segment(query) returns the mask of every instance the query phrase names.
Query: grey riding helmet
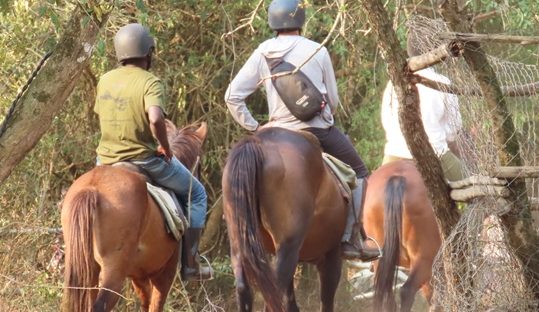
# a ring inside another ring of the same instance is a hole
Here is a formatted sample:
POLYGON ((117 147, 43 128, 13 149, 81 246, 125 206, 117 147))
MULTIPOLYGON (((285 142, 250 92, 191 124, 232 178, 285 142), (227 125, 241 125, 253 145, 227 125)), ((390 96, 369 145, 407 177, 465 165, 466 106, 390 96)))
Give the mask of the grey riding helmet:
POLYGON ((124 60, 135 58, 139 58, 147 56, 155 46, 155 43, 147 28, 137 23, 132 23, 124 26, 119 29, 114 38, 114 46, 117 58, 120 62, 124 60))
POLYGON ((272 30, 301 29, 305 21, 305 12, 304 5, 303 1, 299 0, 273 0, 270 5, 268 9, 268 19, 269 25, 272 30))

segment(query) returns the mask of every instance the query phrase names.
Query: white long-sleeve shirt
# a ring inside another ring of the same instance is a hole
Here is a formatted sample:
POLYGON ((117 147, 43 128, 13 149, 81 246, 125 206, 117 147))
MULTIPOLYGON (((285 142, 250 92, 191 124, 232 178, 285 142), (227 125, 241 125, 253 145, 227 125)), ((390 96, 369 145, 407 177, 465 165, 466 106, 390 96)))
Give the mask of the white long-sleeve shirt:
MULTIPOLYGON (((462 126, 462 122, 458 104, 458 97, 452 94, 445 93, 432 89, 418 83, 417 85, 419 96, 421 117, 426 134, 433 149, 439 157, 449 150, 447 142, 455 140, 457 132, 462 126)), ((382 123, 386 136, 386 141, 384 153, 386 155, 394 156, 411 159, 412 157, 401 130, 398 115, 399 104, 393 87, 390 80, 384 92, 381 111, 382 119, 382 123)), ((432 68, 427 68, 415 73, 419 75, 434 81, 449 84, 450 82, 448 78, 435 72, 432 68)))
MULTIPOLYGON (((225 101, 232 116, 242 127, 252 131, 258 127, 258 122, 253 117, 244 100, 257 89, 258 84, 262 79, 271 75, 270 71, 264 56, 271 58, 284 56, 284 60, 298 67, 321 45, 302 36, 290 35, 281 35, 264 42, 255 50, 232 81, 227 89, 225 96, 225 101)), ((333 113, 339 104, 337 85, 333 68, 327 49, 323 46, 301 69, 309 78, 322 94, 326 94, 329 103, 319 115, 306 122, 300 121, 292 115, 279 96, 272 83, 271 79, 265 79, 262 84, 266 90, 267 96, 269 115, 272 125, 292 129, 301 129, 310 127, 327 128, 334 124, 333 113)))

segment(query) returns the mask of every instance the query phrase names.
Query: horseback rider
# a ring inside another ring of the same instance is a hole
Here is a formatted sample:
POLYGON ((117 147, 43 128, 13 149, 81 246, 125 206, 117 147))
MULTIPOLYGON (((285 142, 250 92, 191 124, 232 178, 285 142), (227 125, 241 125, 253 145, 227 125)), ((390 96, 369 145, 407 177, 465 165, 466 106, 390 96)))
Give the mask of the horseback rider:
POLYGON ((341 248, 343 258, 350 259, 359 259, 363 261, 371 261, 379 257, 379 250, 368 248, 363 244, 366 237, 363 227, 361 213, 368 172, 366 167, 351 142, 334 124, 333 114, 339 105, 339 100, 335 75, 329 54, 325 47, 320 48, 320 44, 301 36, 301 32, 305 19, 304 3, 300 0, 273 0, 268 9, 268 20, 270 28, 276 32, 277 36, 262 43, 253 53, 229 85, 225 96, 225 100, 229 110, 235 120, 243 127, 250 131, 256 131, 259 127, 259 123, 255 120, 246 106, 245 99, 257 89, 259 81, 263 79, 263 83, 266 90, 270 121, 266 126, 271 126, 308 131, 318 138, 322 148, 325 152, 348 164, 354 169, 357 179, 357 187, 352 190, 353 207, 349 212, 341 248), (266 59, 280 58, 298 67, 312 55, 314 56, 302 66, 301 70, 327 99, 327 103, 319 114, 307 121, 303 121, 294 116, 285 104, 276 89, 271 79, 263 78, 272 75, 266 59))
POLYGON ((190 227, 184 232, 181 274, 183 280, 209 279, 213 273, 211 267, 200 265, 198 247, 207 209, 207 197, 204 187, 178 159, 173 155, 168 142, 165 123, 164 88, 161 80, 149 72, 152 62, 152 55, 155 48, 154 40, 147 29, 141 25, 135 23, 122 26, 115 35, 114 46, 120 66, 104 74, 99 80, 94 110, 99 116, 101 138, 97 148, 98 164, 109 165, 119 162, 130 162, 140 167, 156 183, 172 190, 185 208, 190 204, 190 227))
MULTIPOLYGON (((417 84, 422 123, 432 148, 440 160, 445 178, 449 181, 455 181, 463 179, 467 176, 463 162, 459 157, 460 153, 456 140, 462 129, 462 120, 460 112, 458 99, 456 95, 432 89, 421 84, 417 84)), ((381 118, 386 137, 384 152, 383 164, 402 159, 413 159, 402 132, 398 115, 399 103, 391 81, 389 81, 384 91, 381 112, 381 118)), ((421 41, 418 33, 410 28, 407 39, 407 50, 409 57, 421 55, 421 41)), ((450 85, 450 79, 436 72, 431 66, 414 73, 428 79, 450 85)))

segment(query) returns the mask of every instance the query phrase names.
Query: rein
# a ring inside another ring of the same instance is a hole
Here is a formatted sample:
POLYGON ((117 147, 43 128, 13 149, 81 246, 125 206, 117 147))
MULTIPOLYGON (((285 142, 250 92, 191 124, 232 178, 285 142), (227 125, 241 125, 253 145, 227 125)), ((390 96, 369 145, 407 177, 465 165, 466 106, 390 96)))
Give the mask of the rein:
POLYGON ((7 128, 7 125, 9 120, 13 114, 15 110, 17 104, 20 99, 29 87, 32 82, 37 75, 40 70, 43 66, 48 58, 52 55, 52 52, 47 52, 43 57, 38 64, 25 84, 12 103, 6 115, 4 120, 0 126, 0 137, 3 135, 7 128))

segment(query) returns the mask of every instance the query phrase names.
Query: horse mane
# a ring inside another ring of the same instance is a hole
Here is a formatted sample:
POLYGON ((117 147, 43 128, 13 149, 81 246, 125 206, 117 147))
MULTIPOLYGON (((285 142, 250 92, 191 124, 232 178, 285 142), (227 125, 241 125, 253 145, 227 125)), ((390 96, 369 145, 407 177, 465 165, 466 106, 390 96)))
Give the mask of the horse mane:
POLYGON ((178 130, 176 126, 168 119, 166 120, 167 134, 170 147, 173 153, 180 162, 186 166, 188 170, 193 170, 193 168, 197 163, 197 159, 201 153, 203 140, 197 136, 196 131, 198 127, 194 123, 178 130))

